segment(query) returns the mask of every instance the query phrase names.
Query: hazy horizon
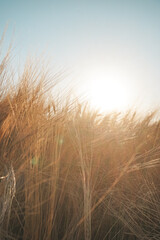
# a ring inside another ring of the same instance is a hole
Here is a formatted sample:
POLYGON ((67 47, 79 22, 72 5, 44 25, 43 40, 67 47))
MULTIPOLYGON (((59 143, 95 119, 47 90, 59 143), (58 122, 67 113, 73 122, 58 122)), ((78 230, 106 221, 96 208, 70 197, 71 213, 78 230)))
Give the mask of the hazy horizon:
MULTIPOLYGON (((101 1, 82 1, 78 2, 72 1, 11 1, 7 0, 4 2, 0 2, 0 33, 2 34, 7 23, 8 27, 5 38, 4 49, 8 46, 12 38, 13 40, 13 58, 15 62, 23 63, 28 55, 40 55, 43 53, 49 58, 52 65, 60 69, 67 69, 71 73, 70 77, 74 84, 79 83, 77 87, 78 91, 87 93, 91 95, 93 105, 107 110, 122 109, 127 107, 136 105, 145 110, 152 108, 156 108, 160 106, 160 72, 159 68, 160 56, 160 2, 158 1, 101 1), (103 102, 111 102, 106 106, 102 106, 103 102)), ((63 84, 67 84, 67 80, 63 84)))

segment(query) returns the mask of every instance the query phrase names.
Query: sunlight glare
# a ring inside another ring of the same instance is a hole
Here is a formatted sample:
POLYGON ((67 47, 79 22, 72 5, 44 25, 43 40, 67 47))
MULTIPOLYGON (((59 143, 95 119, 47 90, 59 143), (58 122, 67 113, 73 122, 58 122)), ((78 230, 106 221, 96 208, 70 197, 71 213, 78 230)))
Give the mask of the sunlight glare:
POLYGON ((125 74, 120 73, 122 72, 115 71, 115 69, 111 71, 104 71, 96 69, 91 72, 86 73, 85 76, 86 82, 86 90, 88 98, 88 100, 92 107, 93 107, 105 112, 116 111, 121 111, 125 110, 128 106, 129 100, 129 89, 127 89, 126 78, 125 74))

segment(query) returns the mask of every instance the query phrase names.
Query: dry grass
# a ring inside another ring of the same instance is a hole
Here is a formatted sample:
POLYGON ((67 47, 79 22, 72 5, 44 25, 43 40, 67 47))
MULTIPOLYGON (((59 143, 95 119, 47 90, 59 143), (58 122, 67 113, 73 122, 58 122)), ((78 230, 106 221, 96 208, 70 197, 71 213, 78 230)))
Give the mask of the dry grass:
MULTIPOLYGON (((5 219, 1 225, 1 239, 48 240, 55 239, 70 240, 81 239, 90 240, 109 239, 113 240, 126 239, 130 240, 137 239, 151 240, 160 239, 160 177, 159 173, 160 167, 160 121, 152 121, 155 113, 148 115, 142 119, 135 112, 129 111, 124 115, 114 113, 106 116, 101 116, 96 112, 91 111, 86 105, 69 102, 63 103, 64 98, 57 100, 56 97, 46 102, 46 94, 51 82, 51 78, 47 79, 47 74, 30 64, 25 67, 24 72, 19 78, 19 86, 12 87, 7 68, 8 60, 8 55, 1 61, 0 70, 0 153, 1 165, 13 166, 16 180, 16 193, 12 203, 10 219, 7 230, 5 219)), ((1 196, 3 193, 3 188, 1 183, 1 196)), ((52 81, 56 81, 56 75, 52 81)))

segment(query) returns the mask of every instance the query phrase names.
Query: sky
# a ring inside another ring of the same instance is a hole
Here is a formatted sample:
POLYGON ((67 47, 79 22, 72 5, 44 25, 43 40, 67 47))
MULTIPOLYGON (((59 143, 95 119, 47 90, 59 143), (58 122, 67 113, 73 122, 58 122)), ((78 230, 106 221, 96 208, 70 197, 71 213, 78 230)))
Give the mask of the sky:
MULTIPOLYGON (((83 0, 79 1, 73 0, 30 0, 26 1, 20 0, 0 0, 0 34, 1 36, 7 23, 8 27, 5 37, 4 50, 13 39, 15 61, 23 63, 28 55, 36 54, 37 56, 43 54, 51 61, 52 65, 60 69, 65 69, 70 73, 69 77, 74 86, 77 84, 77 93, 83 93, 91 99, 92 104, 99 108, 109 110, 135 106, 146 111, 160 106, 160 4, 160 0, 83 0)), ((67 78, 61 86, 63 89, 67 83, 67 78)))

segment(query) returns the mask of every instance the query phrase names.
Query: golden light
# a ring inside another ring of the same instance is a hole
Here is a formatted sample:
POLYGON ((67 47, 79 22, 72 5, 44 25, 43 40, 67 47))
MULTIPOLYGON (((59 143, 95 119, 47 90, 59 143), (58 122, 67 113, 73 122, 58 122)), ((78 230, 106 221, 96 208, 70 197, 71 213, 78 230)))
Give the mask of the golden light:
POLYGON ((128 106, 130 102, 130 93, 129 86, 127 83, 127 77, 125 73, 121 71, 119 71, 114 68, 107 70, 106 70, 102 68, 97 69, 99 68, 94 69, 93 67, 92 71, 89 71, 85 73, 85 88, 88 99, 89 102, 91 106, 105 112, 116 111, 122 111, 128 108, 128 106))

